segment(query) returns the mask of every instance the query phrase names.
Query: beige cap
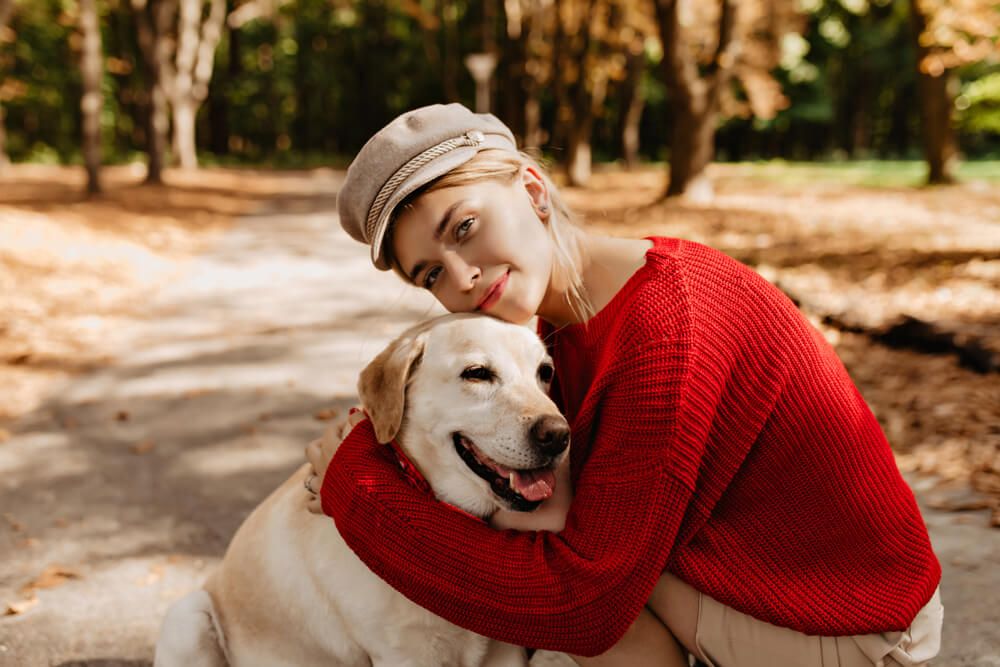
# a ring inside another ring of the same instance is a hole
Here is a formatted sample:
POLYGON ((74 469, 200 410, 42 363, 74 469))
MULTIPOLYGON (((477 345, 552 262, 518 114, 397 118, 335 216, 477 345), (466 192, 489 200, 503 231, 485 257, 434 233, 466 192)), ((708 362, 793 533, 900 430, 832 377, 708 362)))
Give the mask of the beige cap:
POLYGON ((338 195, 338 210, 341 224, 351 237, 371 246, 371 258, 377 269, 388 270, 382 248, 391 213, 409 194, 469 160, 482 149, 495 148, 517 152, 515 140, 508 127, 491 114, 476 114, 459 103, 444 105, 431 105, 403 113, 373 136, 363 147, 349 166, 346 179, 338 195))

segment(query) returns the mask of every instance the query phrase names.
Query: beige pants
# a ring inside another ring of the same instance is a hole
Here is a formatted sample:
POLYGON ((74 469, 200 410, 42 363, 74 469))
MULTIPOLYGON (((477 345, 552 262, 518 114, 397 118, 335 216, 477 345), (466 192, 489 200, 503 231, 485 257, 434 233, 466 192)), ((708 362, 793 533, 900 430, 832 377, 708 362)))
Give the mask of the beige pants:
POLYGON ((663 619, 678 639, 710 667, 922 667, 939 652, 943 613, 938 590, 920 611, 906 631, 854 636, 834 637, 812 636, 769 624, 734 610, 697 591, 675 577, 666 573, 657 589, 674 602, 669 618, 663 619), (696 625, 690 622, 691 617, 697 619, 696 625))

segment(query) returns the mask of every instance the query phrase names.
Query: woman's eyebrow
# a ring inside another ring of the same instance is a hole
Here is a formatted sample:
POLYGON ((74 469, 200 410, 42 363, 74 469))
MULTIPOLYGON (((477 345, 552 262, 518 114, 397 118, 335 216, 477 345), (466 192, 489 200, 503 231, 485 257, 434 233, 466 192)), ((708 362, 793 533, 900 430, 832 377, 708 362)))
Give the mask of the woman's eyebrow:
POLYGON ((444 213, 434 232, 434 239, 439 241, 443 234, 447 225, 455 211, 455 210, 466 204, 466 200, 460 200, 453 203, 444 213))
MULTIPOLYGON (((459 200, 450 205, 443 215, 435 229, 433 236, 436 242, 440 240, 455 210, 466 204, 466 200, 459 200)), ((412 283, 416 283, 416 278, 427 264, 427 262, 423 260, 417 262, 408 275, 412 283)))

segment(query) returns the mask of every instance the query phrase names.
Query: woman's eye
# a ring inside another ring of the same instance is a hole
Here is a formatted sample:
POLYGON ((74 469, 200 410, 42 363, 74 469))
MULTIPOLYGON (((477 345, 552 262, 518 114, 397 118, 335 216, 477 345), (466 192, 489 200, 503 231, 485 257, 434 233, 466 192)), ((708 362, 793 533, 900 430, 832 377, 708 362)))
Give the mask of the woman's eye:
POLYGON ((482 381, 491 382, 497 377, 491 368, 484 366, 470 366, 462 371, 461 376, 462 380, 477 381, 482 381))
POLYGON ((433 287, 437 280, 439 276, 441 271, 441 267, 434 267, 428 271, 425 275, 423 282, 423 287, 429 290, 433 287))
POLYGON ((548 384, 552 381, 554 374, 554 367, 548 363, 544 363, 539 366, 538 373, 539 378, 543 383, 548 384))
POLYGON ((459 240, 468 234, 474 221, 474 218, 469 218, 465 219, 456 226, 455 233, 455 237, 459 240))

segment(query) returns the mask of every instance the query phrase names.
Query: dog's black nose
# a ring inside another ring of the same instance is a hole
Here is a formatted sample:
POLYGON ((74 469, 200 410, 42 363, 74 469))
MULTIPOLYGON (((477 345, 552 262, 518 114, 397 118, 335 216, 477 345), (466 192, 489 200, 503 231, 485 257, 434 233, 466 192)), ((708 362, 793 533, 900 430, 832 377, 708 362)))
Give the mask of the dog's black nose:
POLYGON ((535 421, 530 430, 530 438, 533 445, 540 451, 549 456, 555 456, 563 452, 569 444, 570 436, 570 429, 565 419, 560 416, 547 415, 541 417, 535 421))

